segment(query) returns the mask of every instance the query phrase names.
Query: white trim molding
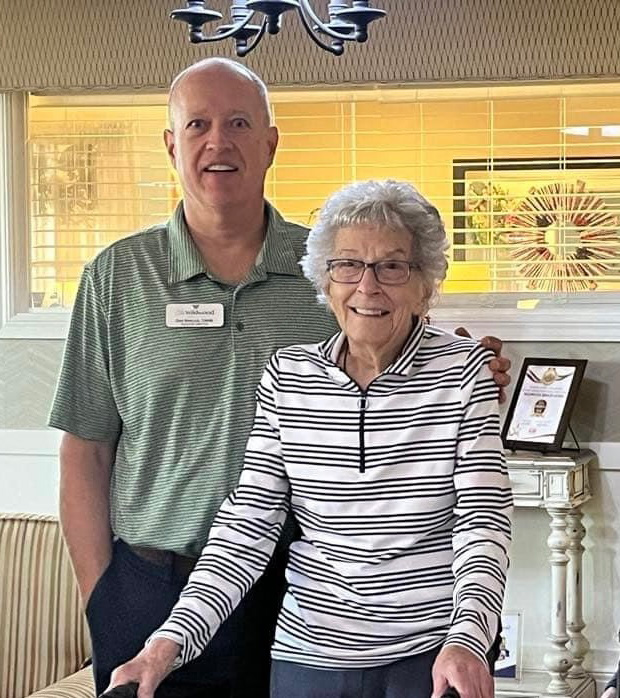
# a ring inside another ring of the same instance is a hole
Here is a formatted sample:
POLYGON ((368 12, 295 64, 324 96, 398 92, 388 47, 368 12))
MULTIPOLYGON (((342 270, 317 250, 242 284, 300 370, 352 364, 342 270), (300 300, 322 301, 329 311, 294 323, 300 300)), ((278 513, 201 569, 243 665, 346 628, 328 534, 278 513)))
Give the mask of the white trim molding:
MULTIPOLYGON (((449 331, 464 326, 474 338, 492 334, 507 342, 620 342, 620 293, 608 292, 592 296, 549 296, 523 301, 518 294, 469 294, 461 296, 445 295, 439 305, 431 310, 431 322, 449 331)), ((67 335, 71 312, 66 309, 31 309, 8 316, 0 329, 0 339, 47 339, 64 340, 67 335)), ((0 274, 11 274, 10 270, 2 268, 0 274)), ((8 296, 15 295, 15 288, 8 290, 8 296)), ((0 261, 5 257, 0 252, 0 261)), ((6 295, 0 290, 0 297, 6 295)), ((19 293, 28 293, 22 289, 19 293)))
MULTIPOLYGON (((597 297, 598 303, 592 302, 587 304, 568 300, 562 305, 529 309, 502 307, 486 304, 483 296, 478 303, 470 298, 466 304, 450 305, 453 299, 431 310, 431 322, 449 331, 461 326, 466 328, 474 338, 492 334, 507 342, 620 342, 620 300, 617 293, 605 294, 614 297, 614 303, 602 301, 601 296, 597 297)), ((47 339, 64 340, 67 335, 70 318, 70 310, 31 309, 27 312, 18 313, 10 317, 0 328, 0 339, 47 339)))
POLYGON ((70 310, 56 310, 32 309, 28 312, 14 314, 0 329, 0 339, 47 339, 64 340, 67 336, 70 318, 70 310))
POLYGON ((29 305, 29 289, 28 270, 29 244, 27 199, 26 195, 27 183, 26 175, 27 163, 27 95, 22 92, 0 93, 0 326, 4 326, 16 313, 27 312, 29 305))
POLYGON ((6 429, 0 431, 0 492, 0 512, 21 512, 58 515, 59 470, 58 463, 58 450, 62 433, 51 429, 32 430, 6 429))
POLYGON ((524 298, 518 293, 490 294, 444 295, 438 307, 431 309, 431 322, 449 331, 460 326, 464 327, 475 337, 494 335, 506 341, 620 342, 620 294, 615 292, 602 292, 594 296, 581 294, 567 295, 542 295, 536 298, 524 298))
POLYGON ((58 452, 60 442, 63 432, 55 429, 0 429, 0 465, 4 456, 31 456, 40 457, 51 456, 56 457, 58 452))

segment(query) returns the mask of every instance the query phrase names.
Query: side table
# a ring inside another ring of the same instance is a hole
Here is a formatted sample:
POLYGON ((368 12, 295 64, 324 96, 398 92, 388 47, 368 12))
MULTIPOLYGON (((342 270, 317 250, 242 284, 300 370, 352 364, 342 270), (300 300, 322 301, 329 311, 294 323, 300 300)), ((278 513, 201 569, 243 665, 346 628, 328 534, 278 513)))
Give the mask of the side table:
POLYGON ((540 681, 526 675, 518 682, 496 678, 496 695, 515 696, 550 696, 568 698, 595 698, 596 691, 594 680, 583 668, 584 658, 589 649, 589 644, 583 633, 585 625, 582 613, 582 541, 586 534, 582 521, 581 507, 591 496, 588 473, 589 466, 595 458, 594 452, 587 450, 567 450, 553 455, 520 451, 507 453, 506 457, 516 507, 544 508, 550 516, 550 534, 547 539, 549 550, 551 593, 549 647, 544 656, 544 665, 548 673, 548 679, 543 686, 540 681))

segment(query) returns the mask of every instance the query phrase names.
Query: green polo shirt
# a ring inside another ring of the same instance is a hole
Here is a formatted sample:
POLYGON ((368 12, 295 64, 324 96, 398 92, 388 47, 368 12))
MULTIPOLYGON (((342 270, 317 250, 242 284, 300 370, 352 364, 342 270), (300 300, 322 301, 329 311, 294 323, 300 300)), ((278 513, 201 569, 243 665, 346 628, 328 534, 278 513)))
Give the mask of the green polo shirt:
POLYGON ((337 329, 333 316, 316 301, 314 287, 304 278, 298 263, 304 252, 306 228, 284 221, 275 209, 267 205, 268 225, 264 246, 246 280, 233 287, 210 275, 187 229, 181 203, 169 222, 115 242, 85 267, 73 313, 49 425, 88 439, 118 443, 111 484, 111 518, 113 532, 131 544, 152 546, 190 555, 199 554, 221 502, 236 485, 255 409, 254 392, 267 359, 275 349, 294 343, 322 341, 337 329))

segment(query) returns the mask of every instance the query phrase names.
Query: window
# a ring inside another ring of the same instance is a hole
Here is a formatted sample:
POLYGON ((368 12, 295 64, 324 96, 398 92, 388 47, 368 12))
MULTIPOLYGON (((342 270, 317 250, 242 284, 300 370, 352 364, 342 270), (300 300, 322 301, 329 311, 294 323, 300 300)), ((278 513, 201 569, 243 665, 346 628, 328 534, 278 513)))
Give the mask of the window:
MULTIPOLYGON (((569 302, 605 304, 620 287, 620 99, 616 85, 592 85, 425 89, 384 88, 366 90, 273 92, 273 111, 282 136, 276 161, 268 175, 265 194, 289 218, 308 225, 327 195, 350 180, 389 177, 411 180, 438 207, 452 239, 450 272, 443 291, 450 304, 474 292, 476 304, 504 305, 569 302)), ((31 97, 28 109, 28 190, 30 203, 29 306, 37 312, 71 307, 82 265, 112 240, 167 217, 181 195, 162 143, 161 132, 166 118, 165 95, 102 97, 31 97)))
POLYGON ((127 98, 115 99, 106 104, 88 98, 78 101, 31 96, 28 112, 28 142, 30 209, 30 299, 32 308, 68 308, 72 305, 83 265, 109 243, 136 230, 166 219, 179 196, 163 144, 161 132, 166 120, 166 108, 161 97, 142 100, 127 98))

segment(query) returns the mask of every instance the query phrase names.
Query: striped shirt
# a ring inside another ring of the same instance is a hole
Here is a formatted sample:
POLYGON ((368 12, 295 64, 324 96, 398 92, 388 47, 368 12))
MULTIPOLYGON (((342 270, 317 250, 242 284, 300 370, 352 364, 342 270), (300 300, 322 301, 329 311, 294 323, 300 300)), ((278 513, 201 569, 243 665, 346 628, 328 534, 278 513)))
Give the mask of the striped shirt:
POLYGON ((267 360, 276 348, 299 342, 315 342, 327 338, 338 328, 332 315, 316 302, 315 291, 297 264, 305 249, 306 228, 286 222, 268 205, 268 225, 263 249, 247 278, 237 286, 223 283, 209 272, 187 229, 181 204, 169 222, 115 242, 85 267, 78 293, 49 424, 87 439, 117 443, 111 486, 111 518, 113 532, 131 544, 149 546, 197 556, 204 545, 215 513, 237 483, 255 410, 254 393, 267 360), (167 306, 206 304, 223 309, 223 326, 205 327, 168 326, 167 306))
POLYGON ((257 409, 239 484, 220 509, 203 553, 168 621, 154 634, 180 643, 182 662, 195 658, 265 568, 288 510, 292 510, 303 532, 300 540, 292 544, 287 572, 288 588, 279 617, 272 653, 273 658, 326 668, 376 667, 446 643, 465 646, 483 660, 495 636, 503 599, 511 525, 512 498, 499 433, 497 390, 488 367, 491 353, 473 341, 418 323, 398 358, 363 391, 335 364, 344 340, 342 333, 318 345, 297 345, 277 351, 266 368, 257 391, 257 409))

